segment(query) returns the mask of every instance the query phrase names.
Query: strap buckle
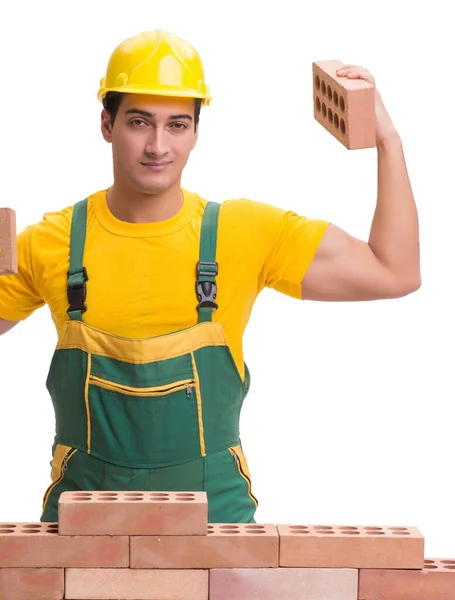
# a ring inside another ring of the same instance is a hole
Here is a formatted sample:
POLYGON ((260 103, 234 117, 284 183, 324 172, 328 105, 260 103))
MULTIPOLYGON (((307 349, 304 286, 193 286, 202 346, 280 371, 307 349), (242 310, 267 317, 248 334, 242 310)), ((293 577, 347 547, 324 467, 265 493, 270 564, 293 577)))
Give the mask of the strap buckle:
POLYGON ((197 265, 197 269, 198 277, 202 275, 203 276, 218 276, 218 262, 202 261, 198 261, 197 265), (212 266, 213 270, 210 269, 212 266))
POLYGON ((199 302, 196 309, 205 308, 209 308, 218 309, 218 305, 215 301, 217 294, 217 286, 215 281, 200 281, 198 277, 215 277, 218 273, 218 262, 200 261, 197 264, 197 269, 198 279, 196 285, 196 291, 199 302))
MULTIPOLYGON (((82 272, 83 274, 84 281, 81 285, 80 283, 74 284, 67 283, 67 295, 68 301, 70 305, 67 310, 67 314, 68 313, 79 310, 83 313, 88 309, 84 304, 86 299, 86 292, 87 292, 85 283, 88 279, 87 271, 84 266, 82 272)), ((69 277, 70 273, 68 270, 67 277, 69 277)))
POLYGON ((197 309, 206 307, 211 308, 218 309, 218 305, 215 301, 217 293, 217 287, 215 282, 198 282, 196 287, 197 295, 199 302, 197 309))

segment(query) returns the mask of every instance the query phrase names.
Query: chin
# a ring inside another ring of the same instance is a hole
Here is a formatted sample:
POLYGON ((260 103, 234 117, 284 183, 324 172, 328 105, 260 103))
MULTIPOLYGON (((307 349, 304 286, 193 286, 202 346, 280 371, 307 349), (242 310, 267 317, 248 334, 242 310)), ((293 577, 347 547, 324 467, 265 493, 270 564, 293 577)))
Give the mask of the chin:
POLYGON ((158 182, 156 181, 152 182, 150 181, 146 182, 142 181, 137 183, 135 186, 137 190, 143 193, 152 194, 157 194, 162 192, 166 190, 171 187, 171 183, 164 181, 158 182))

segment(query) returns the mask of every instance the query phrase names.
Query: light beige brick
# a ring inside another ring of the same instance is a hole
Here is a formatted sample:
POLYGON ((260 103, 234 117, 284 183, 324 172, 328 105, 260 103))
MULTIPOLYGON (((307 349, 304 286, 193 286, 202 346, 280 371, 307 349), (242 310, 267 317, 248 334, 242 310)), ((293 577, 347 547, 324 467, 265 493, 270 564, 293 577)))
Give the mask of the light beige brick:
POLYGON ((274 569, 214 569, 210 571, 210 600, 281 600, 357 600, 358 586, 358 571, 353 569, 321 569, 278 568, 274 569))
POLYGON ((115 569, 66 569, 66 576, 65 599, 70 600, 193 600, 208 600, 208 586, 209 572, 205 570, 157 570, 115 569))

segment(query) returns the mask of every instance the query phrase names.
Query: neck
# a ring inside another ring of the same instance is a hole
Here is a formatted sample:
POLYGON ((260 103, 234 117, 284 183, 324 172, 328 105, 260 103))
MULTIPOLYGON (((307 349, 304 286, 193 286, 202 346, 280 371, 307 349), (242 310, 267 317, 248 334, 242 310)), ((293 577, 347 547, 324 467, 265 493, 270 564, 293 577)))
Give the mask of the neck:
POLYGON ((182 207, 183 201, 183 197, 179 182, 174 186, 158 193, 150 193, 140 192, 130 188, 126 189, 118 183, 114 183, 107 191, 107 203, 110 210, 114 217, 124 222, 137 223, 149 223, 163 221, 171 218, 177 214, 182 207))

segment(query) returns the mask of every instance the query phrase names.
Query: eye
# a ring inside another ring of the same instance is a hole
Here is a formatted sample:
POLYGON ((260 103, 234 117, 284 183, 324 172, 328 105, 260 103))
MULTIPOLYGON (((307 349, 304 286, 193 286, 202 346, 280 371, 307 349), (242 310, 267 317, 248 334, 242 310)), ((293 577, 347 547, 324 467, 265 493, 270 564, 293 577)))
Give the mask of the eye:
POLYGON ((139 126, 142 124, 148 125, 147 124, 143 119, 137 118, 136 119, 132 119, 129 123, 131 125, 139 126))
POLYGON ((171 123, 171 127, 176 130, 179 131, 187 129, 187 124, 181 122, 171 123))

